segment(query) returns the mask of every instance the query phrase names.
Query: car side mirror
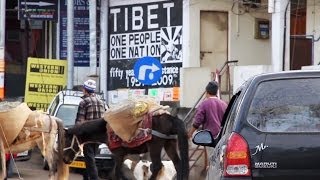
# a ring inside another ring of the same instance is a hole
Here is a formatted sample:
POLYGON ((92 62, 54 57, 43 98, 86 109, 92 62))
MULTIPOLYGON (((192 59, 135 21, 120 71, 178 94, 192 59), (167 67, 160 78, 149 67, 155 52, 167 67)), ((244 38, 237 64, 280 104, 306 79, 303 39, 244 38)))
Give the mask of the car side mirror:
POLYGON ((192 142, 197 145, 206 146, 214 147, 215 143, 214 144, 214 140, 210 131, 208 130, 201 130, 197 132, 192 139, 192 142))

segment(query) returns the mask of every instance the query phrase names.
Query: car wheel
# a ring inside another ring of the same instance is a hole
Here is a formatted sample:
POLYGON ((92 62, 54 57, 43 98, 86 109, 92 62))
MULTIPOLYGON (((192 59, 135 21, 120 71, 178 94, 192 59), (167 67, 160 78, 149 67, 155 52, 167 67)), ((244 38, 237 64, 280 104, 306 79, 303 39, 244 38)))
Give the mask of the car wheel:
POLYGON ((109 171, 103 170, 99 170, 98 173, 99 177, 103 179, 111 179, 111 170, 109 171))

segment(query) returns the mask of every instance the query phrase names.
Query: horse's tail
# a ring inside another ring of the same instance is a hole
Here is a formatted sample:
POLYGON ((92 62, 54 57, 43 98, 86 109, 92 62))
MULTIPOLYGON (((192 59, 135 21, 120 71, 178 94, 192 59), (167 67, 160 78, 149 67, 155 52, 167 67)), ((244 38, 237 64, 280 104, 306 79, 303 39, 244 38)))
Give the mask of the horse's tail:
POLYGON ((1 162, 0 173, 0 177, 1 179, 5 179, 6 175, 6 165, 5 150, 4 145, 2 141, 0 141, 0 156, 1 162))
POLYGON ((188 147, 189 149, 188 142, 188 137, 186 128, 184 122, 180 119, 176 117, 173 117, 173 126, 177 128, 178 140, 178 144, 180 157, 181 163, 179 167, 179 171, 177 173, 177 179, 180 180, 187 180, 189 176, 189 154, 188 147))
POLYGON ((56 120, 58 127, 58 140, 57 144, 58 156, 58 162, 57 166, 58 178, 60 180, 68 180, 69 178, 69 166, 64 163, 63 160, 63 150, 65 142, 65 137, 64 132, 65 134, 63 123, 60 119, 56 119, 56 120))

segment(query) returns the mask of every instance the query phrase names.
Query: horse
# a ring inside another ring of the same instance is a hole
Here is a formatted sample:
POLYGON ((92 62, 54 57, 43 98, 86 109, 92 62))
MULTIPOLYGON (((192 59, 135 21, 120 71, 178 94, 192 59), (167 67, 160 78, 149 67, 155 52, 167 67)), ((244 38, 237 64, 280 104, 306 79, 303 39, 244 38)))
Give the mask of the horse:
MULTIPOLYGON (((113 172, 113 179, 127 179, 121 171, 125 156, 133 154, 141 154, 149 152, 152 164, 151 169, 152 174, 150 179, 156 179, 158 174, 162 167, 161 154, 162 148, 164 148, 168 156, 172 161, 174 163, 177 174, 177 180, 187 180, 189 176, 188 138, 186 129, 183 121, 176 117, 169 114, 153 115, 152 118, 152 132, 157 132, 152 134, 152 138, 144 143, 137 147, 130 147, 122 146, 115 149, 110 149, 110 150, 114 156, 115 162, 115 166, 113 172), (177 151, 177 146, 178 144, 179 155, 177 151)), ((107 123, 103 118, 95 120, 89 121, 75 126, 66 130, 65 135, 65 147, 63 157, 64 163, 70 164, 75 158, 80 151, 80 145, 89 142, 97 142, 109 144, 106 142, 107 138, 106 127, 107 123)))
MULTIPOLYGON (((6 170, 4 154, 6 153, 16 153, 31 149, 37 146, 41 151, 42 154, 48 163, 49 169, 49 180, 68 180, 69 172, 69 168, 63 161, 62 157, 63 153, 64 135, 64 130, 63 123, 60 119, 53 116, 46 115, 42 123, 46 126, 43 128, 25 128, 21 131, 27 130, 31 133, 35 133, 37 132, 42 134, 39 138, 32 139, 26 142, 20 141, 22 142, 15 142, 9 145, 2 141, 0 143, 1 161, 0 174, 0 179, 5 179, 6 175, 6 170), (5 145, 9 146, 6 149, 5 145)), ((0 133, 4 133, 3 128, 6 128, 1 126, 0 133)))

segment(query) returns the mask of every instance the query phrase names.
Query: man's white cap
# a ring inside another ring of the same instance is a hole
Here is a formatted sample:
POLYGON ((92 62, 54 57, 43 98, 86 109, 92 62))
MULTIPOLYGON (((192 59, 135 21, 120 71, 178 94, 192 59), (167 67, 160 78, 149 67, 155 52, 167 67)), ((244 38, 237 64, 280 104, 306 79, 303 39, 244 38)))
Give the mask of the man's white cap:
POLYGON ((96 87, 96 82, 94 80, 88 79, 90 80, 85 81, 83 85, 83 88, 87 90, 88 92, 93 93, 95 91, 96 87))

